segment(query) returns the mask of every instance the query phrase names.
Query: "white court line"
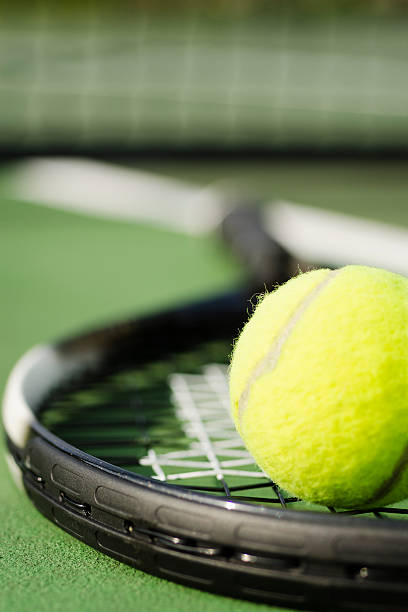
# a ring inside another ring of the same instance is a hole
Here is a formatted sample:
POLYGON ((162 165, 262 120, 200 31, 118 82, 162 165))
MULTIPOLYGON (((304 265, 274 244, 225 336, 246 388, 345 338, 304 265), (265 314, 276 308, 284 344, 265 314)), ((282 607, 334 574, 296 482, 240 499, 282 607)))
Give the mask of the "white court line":
MULTIPOLYGON (((205 188, 182 181, 138 170, 119 167, 111 164, 74 158, 37 158, 18 163, 10 173, 10 184, 5 196, 15 200, 25 201, 87 215, 130 222, 142 222, 190 235, 199 235, 215 230, 230 207, 231 202, 226 204, 225 194, 214 186, 205 188)), ((401 227, 284 201, 278 201, 264 207, 265 227, 278 241, 301 261, 325 264, 334 267, 350 264, 372 265, 408 275, 408 229, 401 227)))
POLYGON ((209 188, 204 188, 171 178, 155 175, 139 170, 125 168, 101 162, 83 159, 63 158, 40 158, 28 160, 17 165, 11 175, 10 198, 41 204, 51 207, 108 219, 136 222, 144 221, 189 234, 204 233, 213 229, 222 219, 226 211, 222 194, 209 188))
POLYGON ((264 208, 266 225, 277 239, 292 253, 301 260, 307 262, 317 262, 334 267, 352 264, 364 265, 384 268, 408 276, 408 228, 395 226, 380 222, 315 208, 281 201, 274 206, 264 208))

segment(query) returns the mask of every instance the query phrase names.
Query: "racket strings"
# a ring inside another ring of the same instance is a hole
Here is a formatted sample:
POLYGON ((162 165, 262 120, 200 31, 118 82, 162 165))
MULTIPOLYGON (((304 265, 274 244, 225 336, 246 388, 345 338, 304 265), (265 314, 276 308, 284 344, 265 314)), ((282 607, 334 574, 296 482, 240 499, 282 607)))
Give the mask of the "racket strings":
POLYGON ((389 508, 342 510, 306 504, 283 491, 257 467, 238 434, 230 417, 226 357, 230 349, 229 341, 217 340, 184 349, 160 359, 156 358, 142 366, 136 365, 116 366, 95 375, 85 375, 83 380, 55 391, 44 404, 39 414, 40 420, 51 432, 76 447, 122 469, 194 491, 215 495, 221 499, 266 505, 288 509, 321 511, 354 516, 368 516, 381 520, 389 518, 408 518, 408 505, 403 502, 389 508))

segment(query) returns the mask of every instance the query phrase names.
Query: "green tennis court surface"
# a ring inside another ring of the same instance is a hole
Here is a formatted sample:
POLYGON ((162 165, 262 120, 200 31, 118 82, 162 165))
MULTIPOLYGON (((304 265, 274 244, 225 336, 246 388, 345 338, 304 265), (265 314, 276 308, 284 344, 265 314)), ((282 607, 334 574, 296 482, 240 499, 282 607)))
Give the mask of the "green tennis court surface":
MULTIPOLYGON (((78 329, 197 297, 232 286, 241 276, 239 268, 223 250, 215 236, 194 238, 141 225, 93 218, 9 200, 3 195, 0 201, 0 276, 2 291, 0 314, 0 383, 3 390, 7 375, 18 357, 34 344, 60 337, 78 329)), ((0 609, 5 610, 31 611, 36 609, 61 610, 116 610, 120 609, 200 611, 229 610, 272 610, 267 606, 215 596, 151 577, 104 556, 66 534, 44 519, 11 481, 4 459, 1 440, 0 479, 0 518, 2 526, 0 545, 0 609)), ((225 177, 246 184, 249 189, 263 197, 277 197, 408 226, 408 180, 405 163, 369 162, 291 163, 266 162, 246 163, 174 163, 164 162, 144 163, 145 169, 206 184, 225 177)), ((10 169, 4 166, 1 171, 0 188, 6 188, 10 169)))

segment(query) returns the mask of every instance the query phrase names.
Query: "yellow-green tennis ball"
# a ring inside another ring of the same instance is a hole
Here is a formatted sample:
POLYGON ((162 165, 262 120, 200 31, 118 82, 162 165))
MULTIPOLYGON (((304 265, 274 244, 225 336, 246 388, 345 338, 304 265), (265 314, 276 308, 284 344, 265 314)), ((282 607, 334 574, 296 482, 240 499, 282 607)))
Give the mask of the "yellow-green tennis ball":
POLYGON ((408 498, 408 279, 384 270, 360 266, 349 266, 336 270, 322 269, 299 275, 262 299, 236 342, 230 370, 230 386, 233 417, 239 432, 260 467, 285 490, 307 501, 338 507, 378 506, 408 498))

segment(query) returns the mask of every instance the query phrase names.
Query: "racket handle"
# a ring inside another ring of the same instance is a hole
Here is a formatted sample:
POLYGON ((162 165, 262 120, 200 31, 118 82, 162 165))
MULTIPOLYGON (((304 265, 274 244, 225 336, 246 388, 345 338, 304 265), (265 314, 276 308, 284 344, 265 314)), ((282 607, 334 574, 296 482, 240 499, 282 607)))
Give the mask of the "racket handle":
POLYGON ((267 233, 263 226, 262 219, 262 213, 258 206, 246 204, 235 208, 225 217, 221 225, 221 229, 223 238, 237 258, 244 264, 248 271, 250 284, 252 289, 270 289, 277 284, 284 282, 289 279, 293 261, 290 254, 267 233))

